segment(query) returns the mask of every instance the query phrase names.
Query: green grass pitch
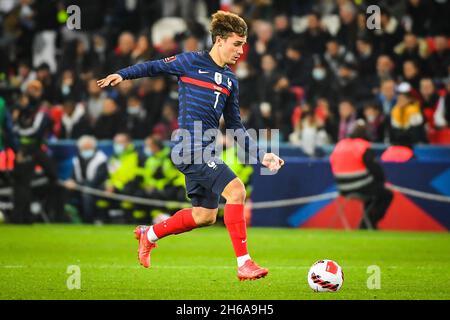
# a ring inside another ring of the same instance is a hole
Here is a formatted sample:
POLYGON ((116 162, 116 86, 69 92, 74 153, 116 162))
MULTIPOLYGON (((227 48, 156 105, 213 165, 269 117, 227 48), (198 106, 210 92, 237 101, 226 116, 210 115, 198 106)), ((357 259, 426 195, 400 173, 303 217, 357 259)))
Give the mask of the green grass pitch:
POLYGON ((177 300, 206 299, 271 299, 450 299, 450 234, 444 233, 381 232, 259 228, 248 228, 250 253, 257 263, 270 269, 269 275, 263 280, 239 282, 236 276, 236 263, 226 228, 218 226, 200 229, 161 240, 152 254, 152 268, 142 269, 137 260, 137 242, 133 237, 133 226, 103 226, 47 225, 21 226, 1 225, 0 230, 0 299, 173 299, 177 300), (309 267, 318 259, 333 259, 341 265, 345 274, 345 281, 341 291, 334 293, 315 293, 309 288, 306 278, 309 267), (367 267, 377 265, 381 271, 381 289, 369 290, 366 282, 373 273, 367 273, 367 267), (67 281, 71 274, 67 273, 69 265, 77 265, 80 269, 81 289, 67 289, 67 281))

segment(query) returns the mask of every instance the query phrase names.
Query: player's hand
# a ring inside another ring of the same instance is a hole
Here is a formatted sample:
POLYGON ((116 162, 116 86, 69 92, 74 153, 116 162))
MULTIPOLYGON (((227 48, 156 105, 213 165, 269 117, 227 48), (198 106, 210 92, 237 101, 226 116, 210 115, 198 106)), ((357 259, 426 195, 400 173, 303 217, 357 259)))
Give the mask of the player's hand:
POLYGON ((266 153, 263 158, 262 163, 265 166, 271 171, 273 172, 279 170, 284 164, 284 160, 283 160, 273 153, 266 153))
POLYGON ((105 78, 101 79, 97 81, 97 85, 102 88, 106 87, 109 85, 114 86, 118 84, 123 81, 123 78, 118 74, 113 74, 109 75, 105 78))

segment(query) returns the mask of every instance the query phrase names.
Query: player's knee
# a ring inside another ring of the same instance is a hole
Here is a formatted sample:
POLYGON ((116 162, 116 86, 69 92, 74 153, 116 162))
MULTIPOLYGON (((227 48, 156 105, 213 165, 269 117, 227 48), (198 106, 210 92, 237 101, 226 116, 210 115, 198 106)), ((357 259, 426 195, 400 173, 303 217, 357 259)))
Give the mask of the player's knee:
POLYGON ((217 212, 193 212, 194 221, 195 221, 198 226, 208 226, 214 224, 216 221, 216 216, 217 212))
POLYGON ((197 224, 200 226, 208 226, 213 225, 216 221, 216 216, 214 215, 203 215, 198 219, 197 224))
POLYGON ((237 179, 233 181, 232 181, 230 185, 226 189, 223 195, 224 197, 227 201, 227 203, 238 204, 243 204, 245 203, 246 195, 246 190, 244 185, 241 180, 237 179))
POLYGON ((232 190, 232 191, 227 199, 228 204, 229 203, 238 204, 243 204, 245 203, 246 195, 246 191, 244 186, 242 183, 242 186, 240 186, 232 190))
POLYGON ((204 217, 204 225, 207 226, 215 224, 216 220, 216 215, 208 215, 204 217))

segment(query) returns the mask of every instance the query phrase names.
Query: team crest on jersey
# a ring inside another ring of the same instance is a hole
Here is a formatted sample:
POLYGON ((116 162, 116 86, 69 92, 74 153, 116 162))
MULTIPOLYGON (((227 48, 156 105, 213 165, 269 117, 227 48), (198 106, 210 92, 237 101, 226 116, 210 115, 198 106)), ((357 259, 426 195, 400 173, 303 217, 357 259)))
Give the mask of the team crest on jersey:
POLYGON ((227 84, 228 88, 231 88, 232 86, 232 82, 230 78, 227 78, 227 84))
POLYGON ((162 60, 166 63, 169 63, 175 60, 176 60, 176 56, 169 56, 171 57, 167 57, 162 60))
POLYGON ((221 73, 215 72, 215 74, 214 79, 217 85, 220 85, 222 82, 222 75, 221 73))

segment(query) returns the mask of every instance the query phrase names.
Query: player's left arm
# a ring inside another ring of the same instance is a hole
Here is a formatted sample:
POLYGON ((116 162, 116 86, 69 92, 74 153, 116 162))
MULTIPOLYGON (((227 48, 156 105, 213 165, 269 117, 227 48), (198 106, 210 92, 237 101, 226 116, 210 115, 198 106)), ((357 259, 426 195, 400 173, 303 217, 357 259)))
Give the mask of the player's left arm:
POLYGON ((236 84, 227 100, 223 114, 226 126, 226 128, 236 130, 236 134, 238 143, 251 157, 254 157, 272 171, 278 171, 284 164, 284 160, 273 153, 266 153, 264 150, 260 150, 256 141, 252 139, 252 138, 243 125, 240 117, 239 102, 239 89, 236 81, 236 84), (241 143, 245 140, 244 144, 241 143))

